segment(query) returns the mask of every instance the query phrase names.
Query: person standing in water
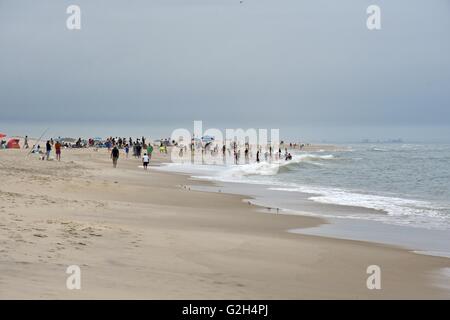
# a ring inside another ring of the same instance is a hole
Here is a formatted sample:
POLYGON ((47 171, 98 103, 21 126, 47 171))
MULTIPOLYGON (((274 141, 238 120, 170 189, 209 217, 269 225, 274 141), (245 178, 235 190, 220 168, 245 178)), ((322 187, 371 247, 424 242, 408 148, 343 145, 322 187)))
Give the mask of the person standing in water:
POLYGON ((256 154, 256 162, 259 163, 260 161, 260 151, 258 150, 256 154))
POLYGON ((118 150, 117 146, 114 146, 111 152, 111 156, 113 163, 113 167, 115 168, 117 167, 117 163, 119 158, 119 148, 118 150))
POLYGON ((55 146, 56 159, 59 161, 61 160, 61 148, 62 146, 60 142, 58 141, 56 141, 55 146))

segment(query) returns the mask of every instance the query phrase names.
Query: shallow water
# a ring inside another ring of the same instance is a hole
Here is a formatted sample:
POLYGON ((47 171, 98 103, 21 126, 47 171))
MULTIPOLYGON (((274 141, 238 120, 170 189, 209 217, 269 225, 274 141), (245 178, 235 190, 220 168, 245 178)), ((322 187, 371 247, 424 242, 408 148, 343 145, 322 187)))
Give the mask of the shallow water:
POLYGON ((238 165, 217 165, 173 164, 168 165, 167 170, 188 172, 199 178, 227 182, 268 185, 270 190, 288 193, 294 198, 300 193, 310 194, 309 200, 320 203, 360 207, 377 210, 379 214, 352 216, 355 218, 370 219, 390 224, 441 230, 450 230, 450 145, 383 144, 379 145, 360 144, 349 146, 351 150, 332 152, 294 152, 293 160, 254 163, 238 165))
POLYGON ((273 161, 235 165, 231 164, 208 165, 185 163, 170 163, 160 169, 188 173, 197 178, 219 182, 224 192, 244 194, 255 198, 254 202, 265 207, 278 207, 286 213, 295 214, 299 212, 327 218, 333 224, 306 230, 289 230, 296 232, 350 239, 371 241, 399 245, 437 255, 450 256, 450 145, 372 144, 349 145, 350 150, 330 152, 293 152, 294 158, 290 161, 273 161))

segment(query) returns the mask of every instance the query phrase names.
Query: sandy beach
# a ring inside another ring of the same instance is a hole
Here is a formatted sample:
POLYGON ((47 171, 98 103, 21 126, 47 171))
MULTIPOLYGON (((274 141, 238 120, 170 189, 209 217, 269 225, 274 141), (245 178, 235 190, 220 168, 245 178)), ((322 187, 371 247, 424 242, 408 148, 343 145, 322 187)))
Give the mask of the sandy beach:
MULTIPOLYGON (((320 1, 180 1, 26 1, 0 0, 1 41, 0 78, 0 300, 130 299, 179 300, 255 300, 255 305, 264 300, 338 299, 450 299, 450 89, 450 0, 426 1, 335 1, 326 6, 320 1)), ((166 315, 190 318, 196 313, 180 311, 181 301, 144 307, 151 313, 158 308, 166 315)), ((216 313, 216 317, 258 316, 244 311, 216 313)), ((275 302, 265 317, 272 318, 279 316, 275 302)), ((295 303, 289 303, 296 314, 305 311, 295 303)))
POLYGON ((190 186, 201 183, 184 175, 159 172, 151 168, 169 160, 169 156, 155 152, 149 171, 142 170, 140 160, 120 158, 118 168, 113 170, 107 149, 64 149, 61 162, 39 160, 36 154, 27 155, 27 150, 0 150, 0 299, 219 299, 349 299, 450 298, 450 293, 443 288, 441 269, 449 267, 450 259, 416 254, 400 248, 363 242, 342 240, 287 233, 288 229, 316 226, 327 222, 319 218, 262 213, 259 207, 248 204, 241 196, 190 190, 190 186), (366 286, 366 268, 374 263, 382 268, 382 290, 368 290, 366 286), (66 268, 71 265, 81 266, 82 290, 67 290, 66 285, 66 268))

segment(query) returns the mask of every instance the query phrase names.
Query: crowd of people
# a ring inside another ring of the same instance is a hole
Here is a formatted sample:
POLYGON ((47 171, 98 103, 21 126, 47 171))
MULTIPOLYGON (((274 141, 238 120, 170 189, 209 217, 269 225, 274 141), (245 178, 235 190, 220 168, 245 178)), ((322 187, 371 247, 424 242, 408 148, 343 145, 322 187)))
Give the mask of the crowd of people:
POLYGON ((146 171, 150 162, 154 148, 152 143, 147 143, 146 138, 144 137, 134 140, 130 137, 129 139, 123 138, 117 138, 109 137, 106 141, 106 146, 110 152, 110 155, 113 162, 113 167, 116 168, 120 155, 120 150, 123 150, 127 159, 131 150, 133 158, 142 159, 143 166, 146 171))
MULTIPOLYGON (((74 144, 70 144, 67 142, 63 142, 61 138, 47 140, 45 144, 45 150, 41 150, 40 144, 36 143, 33 147, 31 153, 39 154, 41 160, 50 160, 53 149, 56 157, 56 160, 61 161, 61 152, 63 148, 71 148, 94 147, 97 151, 99 146, 107 148, 113 163, 113 167, 116 169, 120 155, 120 151, 122 149, 128 159, 131 150, 133 158, 142 159, 144 170, 147 170, 154 148, 153 144, 147 142, 145 137, 135 139, 117 138, 110 137, 103 141, 91 138, 86 141, 79 138, 74 144)), ((167 153, 167 144, 162 141, 160 145, 160 149, 167 153)), ((24 140, 24 147, 25 149, 29 148, 27 135, 24 140)))
MULTIPOLYGON (((106 140, 105 145, 111 153, 111 158, 113 161, 113 166, 117 168, 117 163, 120 156, 120 150, 123 150, 127 159, 131 150, 133 158, 141 159, 143 164, 144 170, 147 170, 154 151, 154 145, 158 146, 158 143, 147 143, 146 138, 144 137, 133 140, 131 137, 129 139, 123 138, 116 138, 110 137, 106 140)), ((167 154, 168 148, 174 141, 170 142, 170 139, 159 139, 159 149, 160 153, 167 154)))
MULTIPOLYGON (((234 141, 232 141, 227 144, 214 141, 206 142, 199 140, 192 139, 190 144, 191 158, 196 152, 201 154, 203 158, 207 157, 210 159, 220 159, 220 153, 222 154, 222 163, 229 163, 230 158, 235 165, 243 163, 247 164, 253 161, 258 163, 264 160, 264 161, 269 162, 273 160, 279 160, 283 159, 286 161, 292 160, 292 156, 283 142, 281 142, 277 149, 271 145, 264 146, 260 145, 250 145, 249 143, 239 144, 234 141), (282 152, 282 148, 284 148, 284 155, 282 152)), ((176 143, 173 145, 179 148, 178 155, 179 159, 189 159, 189 155, 187 154, 188 148, 187 146, 180 146, 176 143)), ((293 144, 289 144, 289 148, 295 148, 293 144)))
MULTIPOLYGON (((61 152, 63 148, 84 147, 94 147, 96 151, 100 147, 107 148, 114 168, 116 168, 122 151, 126 158, 133 157, 137 159, 141 159, 144 170, 147 170, 154 151, 154 143, 150 143, 145 137, 137 138, 110 137, 105 140, 91 138, 87 140, 78 139, 78 140, 73 139, 74 144, 69 144, 60 138, 47 140, 45 146, 45 151, 42 151, 39 144, 34 145, 31 152, 40 154, 42 160, 50 160, 52 151, 54 150, 57 161, 61 161, 61 152)), ((253 146, 248 143, 238 145, 235 141, 230 142, 229 145, 223 143, 221 149, 219 144, 212 141, 205 143, 198 139, 193 138, 189 146, 191 153, 200 152, 204 155, 209 155, 216 158, 222 152, 223 161, 226 162, 225 158, 231 159, 235 165, 242 163, 242 155, 246 164, 256 160, 256 162, 278 160, 284 159, 286 161, 292 160, 292 155, 288 151, 287 144, 281 142, 276 151, 272 145, 263 146, 259 145, 253 146), (282 146, 284 149, 284 155, 282 151, 282 146)), ((166 139, 161 139, 156 144, 159 148, 160 153, 167 154, 168 150, 168 146, 173 146, 178 148, 180 158, 187 154, 187 146, 179 146, 177 142, 166 139)), ((289 149, 303 149, 305 144, 289 143, 289 149)), ((24 140, 24 148, 29 148, 27 135, 24 140)))

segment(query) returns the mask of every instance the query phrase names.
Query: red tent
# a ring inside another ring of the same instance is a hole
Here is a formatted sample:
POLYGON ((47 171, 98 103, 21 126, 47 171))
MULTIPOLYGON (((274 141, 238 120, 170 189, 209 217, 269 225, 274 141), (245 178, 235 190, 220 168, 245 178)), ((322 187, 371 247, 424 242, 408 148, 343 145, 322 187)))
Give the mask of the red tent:
POLYGON ((10 149, 20 149, 19 141, 21 140, 17 139, 10 139, 7 144, 7 148, 10 149))
POLYGON ((0 133, 0 139, 4 138, 5 136, 6 138, 6 134, 2 133, 0 133))

